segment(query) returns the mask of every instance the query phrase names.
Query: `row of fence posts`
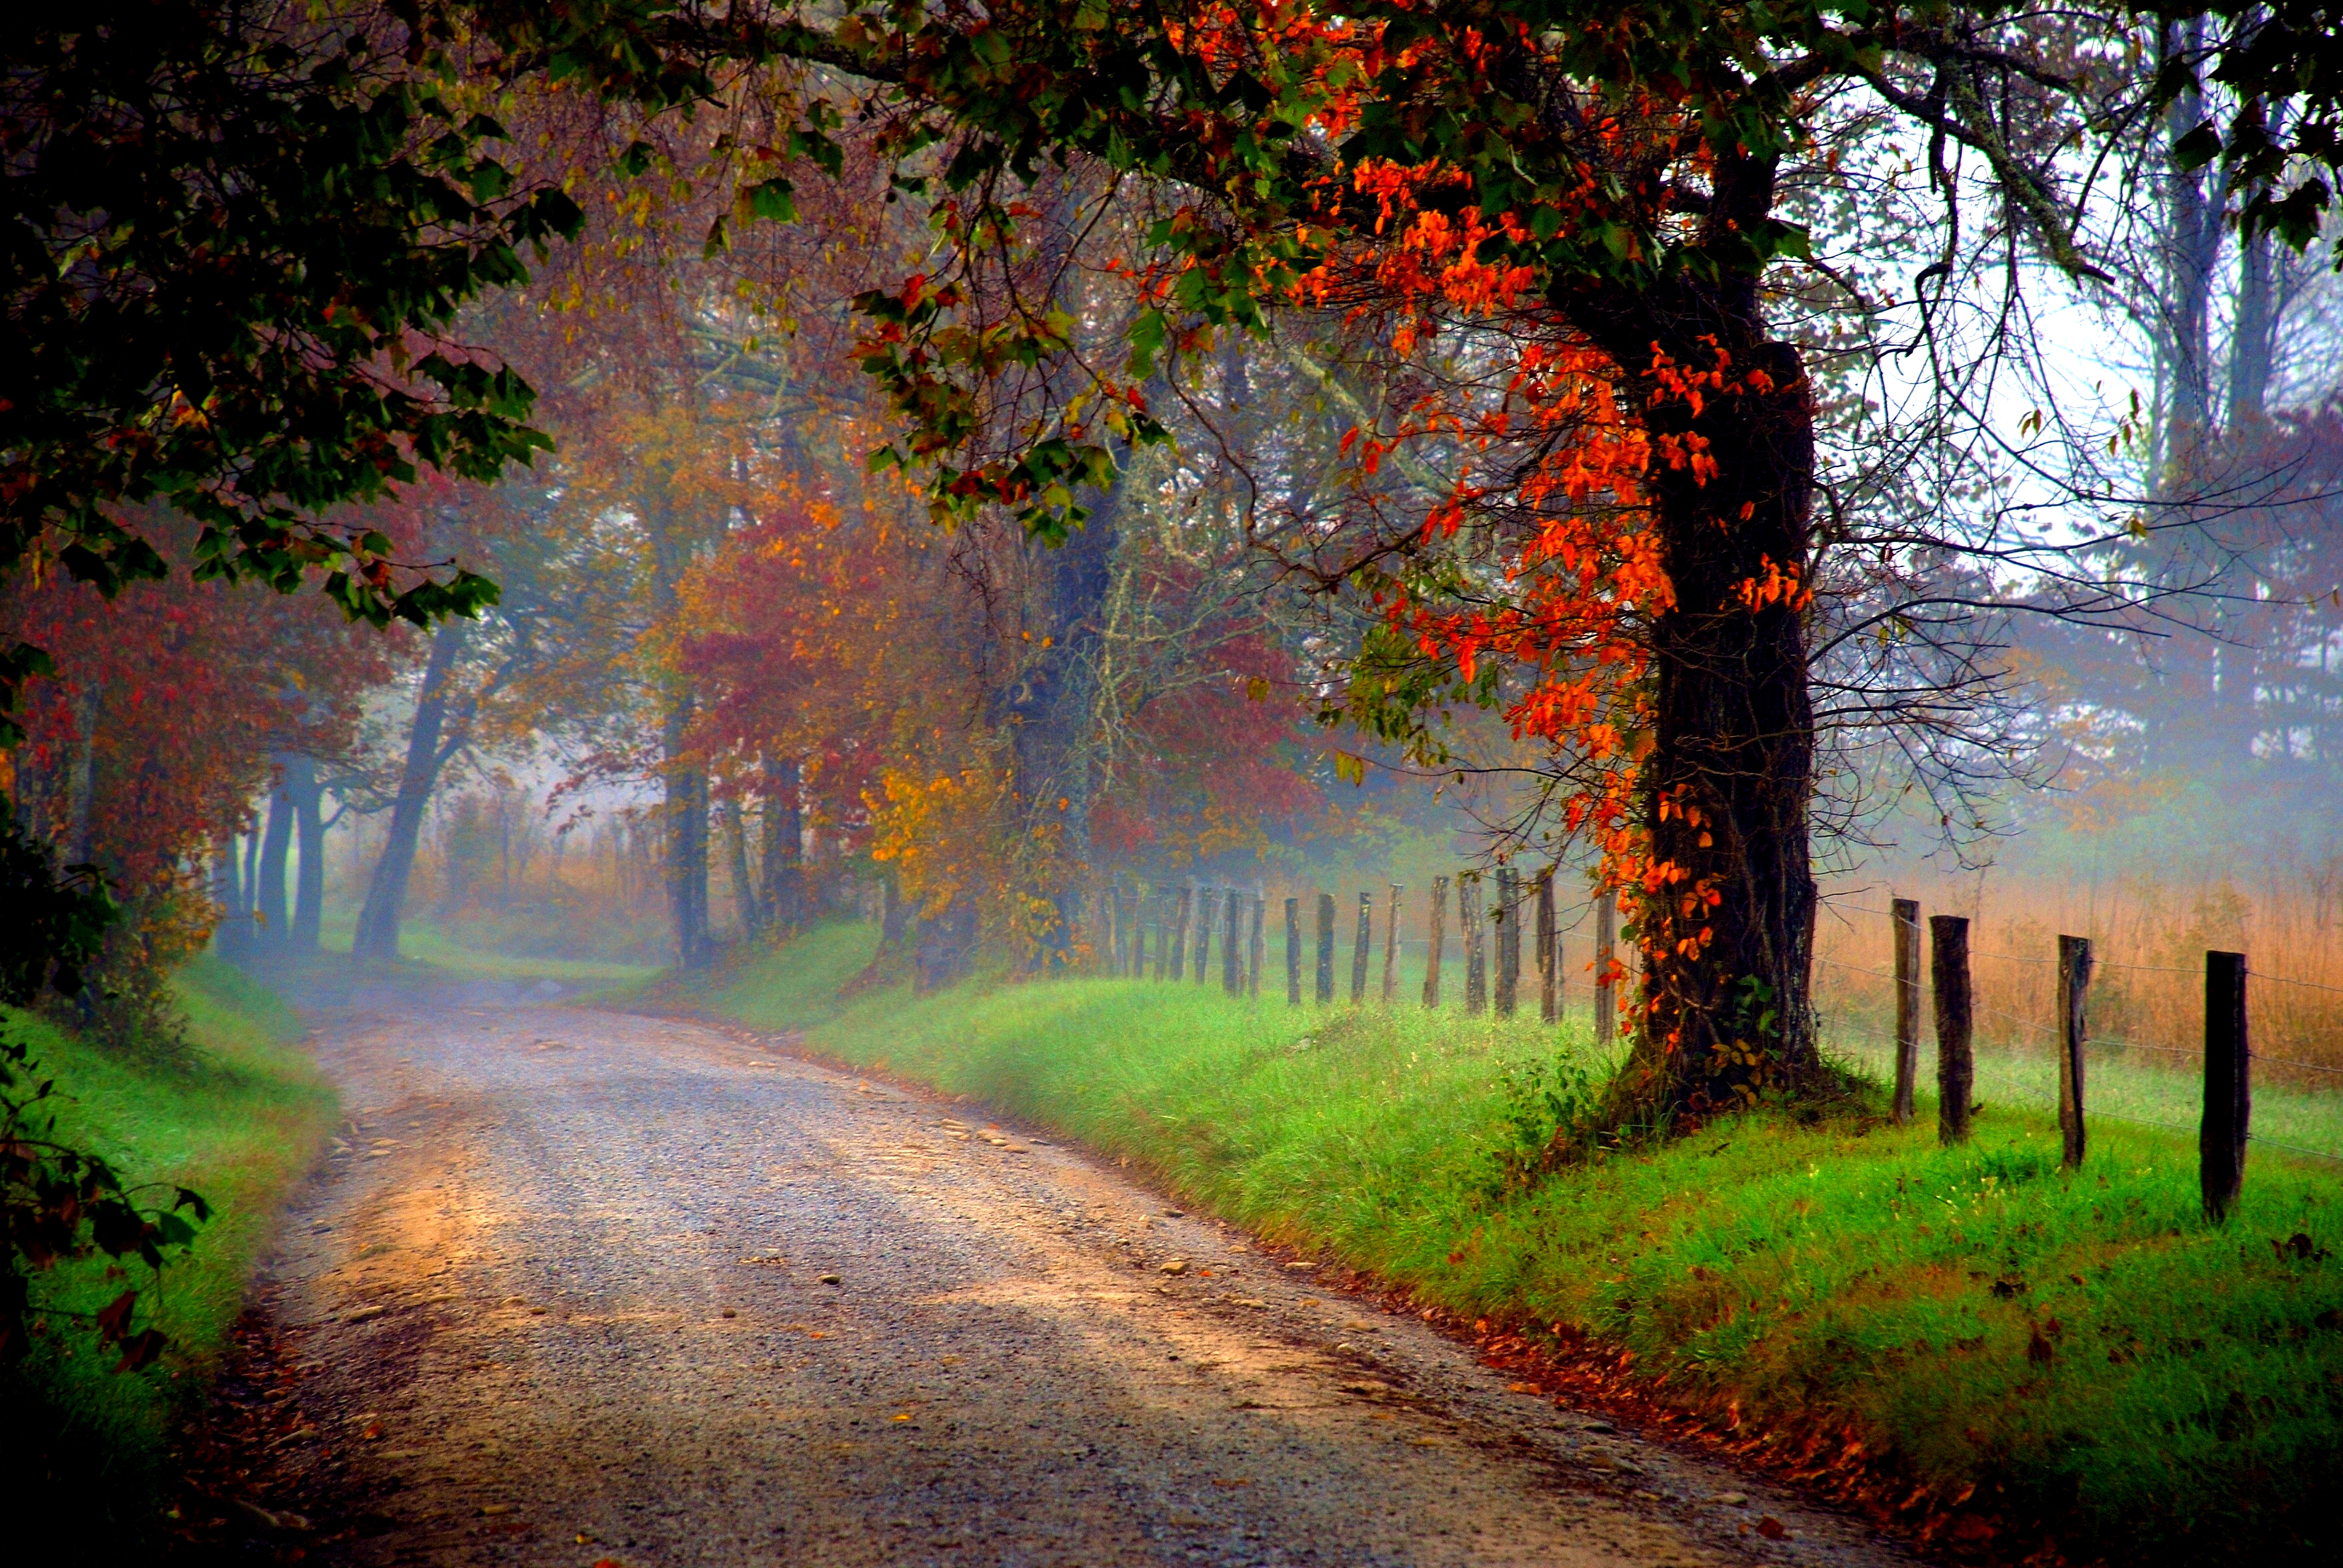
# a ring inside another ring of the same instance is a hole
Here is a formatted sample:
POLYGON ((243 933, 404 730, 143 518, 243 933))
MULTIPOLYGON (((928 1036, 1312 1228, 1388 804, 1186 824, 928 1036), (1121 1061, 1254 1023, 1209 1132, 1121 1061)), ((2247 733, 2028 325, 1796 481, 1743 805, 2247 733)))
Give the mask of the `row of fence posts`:
MULTIPOLYGON (((1109 966, 1117 974, 1164 980, 1182 980, 1190 970, 1203 983, 1216 924, 1220 927, 1223 989, 1231 995, 1258 996, 1264 943, 1265 891, 1189 884, 1169 888, 1116 881, 1109 888, 1109 966), (1248 959, 1242 966, 1236 955, 1240 929, 1249 929, 1248 959)), ((1530 958, 1538 985, 1540 1017, 1549 1023, 1560 1018, 1564 943, 1556 922, 1553 870, 1526 879, 1502 868, 1494 873, 1495 899, 1483 916, 1482 872, 1466 872, 1453 879, 1459 934, 1464 948, 1464 1010, 1512 1018, 1519 1010, 1523 954, 1522 910, 1525 902, 1535 911, 1530 958), (1487 935, 1496 930, 1493 993, 1487 935)), ((1614 980, 1617 975, 1615 901, 1607 892, 1595 900, 1594 1028, 1597 1048, 1608 1050, 1615 1040, 1614 980)), ((1323 1005, 1336 1000, 1338 900, 1332 892, 1316 894, 1314 996, 1323 1005)), ((1423 1006, 1440 1007, 1452 878, 1433 879, 1423 1006)), ((1349 1000, 1358 1005, 1366 1000, 1373 963, 1375 920, 1372 891, 1359 895, 1349 978, 1349 1000)), ((1404 886, 1389 884, 1384 920, 1379 996, 1386 1006, 1396 1000, 1404 886)), ((1284 899, 1287 1002, 1302 1005, 1304 944, 1301 898, 1284 899)))
MULTIPOLYGON (((2205 970, 2204 1089, 2199 1138, 2200 1185, 2204 1212, 2216 1221, 2226 1217, 2240 1195, 2251 1117, 2246 955, 2208 950, 2205 970)), ((1974 1013, 1967 918, 1942 915, 1928 917, 1934 1025, 1936 1036, 1940 1140, 1947 1145, 1969 1138, 1974 1072, 1974 1013)), ((2056 1050, 2059 1072, 2058 1110, 2065 1166, 2078 1170, 2087 1153, 2085 1047, 2087 1040, 2087 998, 2093 966, 2090 940, 2083 936, 2058 937, 2056 1050)), ((1920 906, 1915 900, 1896 899, 1892 904, 1896 1006, 1894 1115, 1899 1125, 1911 1121, 1918 1058, 1920 996, 1920 906)))

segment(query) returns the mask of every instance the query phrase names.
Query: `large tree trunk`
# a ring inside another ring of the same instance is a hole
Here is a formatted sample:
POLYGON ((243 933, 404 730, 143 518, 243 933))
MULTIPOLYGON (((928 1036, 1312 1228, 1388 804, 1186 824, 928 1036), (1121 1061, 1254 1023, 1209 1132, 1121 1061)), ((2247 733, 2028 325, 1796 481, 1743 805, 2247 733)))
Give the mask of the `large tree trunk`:
MULTIPOLYGON (((1622 1084, 1634 1111, 1663 1123, 1728 1111, 1771 1087, 1798 1088, 1816 1066, 1809 990, 1816 893, 1808 852, 1814 744, 1803 593, 1749 599, 1751 585, 1811 581, 1815 445, 1813 398, 1797 350, 1770 337, 1753 279, 1729 276, 1721 282, 1668 281, 1636 297, 1572 298, 1564 307, 1621 366, 1654 435, 1701 438, 1716 467, 1707 476, 1655 463, 1649 482, 1674 598, 1652 624, 1654 745, 1640 774, 1652 854, 1666 880, 1636 911, 1645 973, 1633 1053, 1622 1084), (1724 391, 1710 391, 1697 410, 1651 377, 1655 345, 1680 365, 1705 371, 1729 354, 1724 391)), ((1771 206, 1771 170, 1753 159, 1719 168, 1718 210, 1765 213, 1771 206)))
POLYGON ((407 754, 385 844, 373 873, 354 940, 353 955, 357 960, 388 963, 397 961, 400 920, 421 828, 432 791, 447 754, 441 739, 447 713, 450 677, 465 635, 465 622, 452 618, 442 621, 435 634, 411 729, 407 754))
POLYGON ((1082 892, 1091 880, 1090 824, 1093 783, 1092 709, 1101 615, 1111 586, 1123 479, 1119 476, 1084 526, 1054 549, 1034 542, 1036 585, 1031 612, 1037 622, 1025 662, 1017 673, 1004 703, 1011 729, 1016 796, 1037 848, 1055 849, 1042 859, 1056 872, 1050 886, 1034 890, 1056 907, 1058 923, 1031 959, 1038 968, 1067 963, 1082 921, 1082 892))
POLYGON ((304 957, 319 951, 324 890, 324 821, 322 814, 323 782, 315 759, 290 755, 285 759, 282 787, 294 809, 297 844, 297 884, 287 946, 292 953, 304 957))
POLYGON ((286 773, 294 759, 280 754, 271 759, 277 776, 268 796, 266 822, 259 859, 256 902, 260 950, 272 954, 288 950, 292 937, 286 882, 288 859, 293 840, 295 808, 287 786, 286 773))

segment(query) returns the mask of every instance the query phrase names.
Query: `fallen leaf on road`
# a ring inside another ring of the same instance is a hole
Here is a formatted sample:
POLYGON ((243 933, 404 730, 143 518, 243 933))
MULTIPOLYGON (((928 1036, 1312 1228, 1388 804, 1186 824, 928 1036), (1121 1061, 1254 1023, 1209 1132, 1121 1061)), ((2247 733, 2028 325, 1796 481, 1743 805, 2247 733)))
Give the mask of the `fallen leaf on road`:
POLYGON ((482 1516, 498 1516, 511 1512, 510 1505, 502 1503, 490 1503, 480 1505, 478 1512, 482 1516))
POLYGON ((820 1277, 820 1282, 828 1285, 838 1285, 842 1282, 841 1276, 836 1273, 825 1273, 820 1277))
POLYGON ((1758 1520, 1757 1530, 1760 1534, 1769 1540, 1779 1540, 1787 1533, 1785 1527, 1775 1516, 1765 1515, 1758 1520))
POLYGON ((1169 1275, 1178 1275, 1185 1273, 1189 1267, 1188 1260, 1181 1258, 1172 1258, 1161 1265, 1161 1271, 1169 1275))
POLYGON ((1512 1393, 1535 1395, 1542 1392, 1536 1385, 1526 1382, 1514 1382, 1508 1385, 1507 1391, 1512 1393))

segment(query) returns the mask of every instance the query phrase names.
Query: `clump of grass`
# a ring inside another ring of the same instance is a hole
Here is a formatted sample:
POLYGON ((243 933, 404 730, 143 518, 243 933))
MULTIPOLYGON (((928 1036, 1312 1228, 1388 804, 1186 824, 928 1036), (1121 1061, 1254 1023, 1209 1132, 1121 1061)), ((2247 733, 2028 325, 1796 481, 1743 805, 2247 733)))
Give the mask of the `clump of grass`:
POLYGON ((2054 1117, 2015 1102, 1989 1104, 1971 1145, 1940 1148, 1927 1103, 1912 1128, 1764 1108, 1668 1144, 1632 1146, 1550 1172, 1530 1170, 1527 1152, 1605 1071, 1584 1030, 1402 1010, 1304 1008, 1230 1000, 1216 988, 1100 979, 835 998, 835 984, 867 960, 875 932, 833 926, 738 970, 709 1003, 764 1029, 802 1029, 817 1049, 974 1096, 1152 1170, 1195 1206, 1378 1272, 1448 1309, 1600 1335, 1689 1401, 1785 1426, 1850 1426, 1940 1498, 1974 1486, 2005 1511, 2054 1522, 2083 1550, 2136 1560, 2281 1559, 2318 1553, 2343 1393, 2343 1179, 2324 1165, 2257 1153, 2240 1211, 2220 1230, 2199 1218, 2191 1142, 2150 1128, 2100 1127, 2082 1172, 2062 1171, 2054 1117))
MULTIPOLYGON (((335 1095, 296 1041, 300 1026, 282 1001, 228 965, 206 957, 185 969, 176 981, 192 1049, 181 1058, 128 1057, 86 1041, 35 1015, 7 1013, 5 1027, 29 1042, 42 1073, 56 1081, 57 1137, 106 1158, 126 1181, 183 1184, 203 1193, 214 1213, 187 1251, 173 1252, 158 1283, 134 1277, 142 1310, 173 1342, 160 1362, 140 1373, 116 1374, 88 1336, 59 1324, 8 1379, 10 1439, 24 1457, 0 1468, 0 1494, 17 1519, 56 1517, 59 1507, 89 1508, 135 1525, 150 1499, 173 1414, 206 1382, 243 1303, 246 1283, 286 1195, 314 1157, 336 1118, 335 1095)), ((85 1312, 104 1305, 125 1287, 101 1255, 42 1273, 34 1285, 41 1302, 85 1312)))

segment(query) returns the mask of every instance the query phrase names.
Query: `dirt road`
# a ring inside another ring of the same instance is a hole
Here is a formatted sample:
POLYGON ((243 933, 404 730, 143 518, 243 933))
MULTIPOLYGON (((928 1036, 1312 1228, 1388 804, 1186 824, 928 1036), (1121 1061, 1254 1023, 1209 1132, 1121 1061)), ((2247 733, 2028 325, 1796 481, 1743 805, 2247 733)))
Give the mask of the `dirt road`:
POLYGON ((1419 1321, 1372 1313, 1219 1225, 1180 1215, 1111 1169, 956 1106, 840 1075, 712 1030, 576 1008, 436 1006, 339 1017, 317 1041, 351 1114, 329 1171, 290 1221, 263 1295, 299 1362, 313 1563, 594 1564, 1553 1564, 1896 1562, 1859 1527, 1506 1386, 1419 1321))

